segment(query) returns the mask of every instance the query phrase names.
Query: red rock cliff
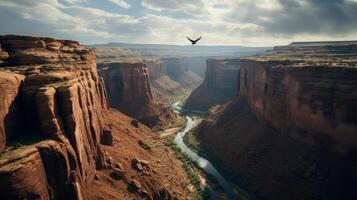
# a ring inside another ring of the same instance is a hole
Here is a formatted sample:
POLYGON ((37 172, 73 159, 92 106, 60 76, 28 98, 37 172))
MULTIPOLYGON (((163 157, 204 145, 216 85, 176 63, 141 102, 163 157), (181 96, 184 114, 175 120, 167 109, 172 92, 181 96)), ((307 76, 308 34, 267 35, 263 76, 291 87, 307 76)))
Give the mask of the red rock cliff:
POLYGON ((159 56, 155 56, 141 55, 128 49, 122 48, 114 48, 102 47, 93 49, 98 59, 98 63, 123 63, 127 62, 130 63, 134 62, 139 63, 143 63, 146 65, 148 73, 148 77, 152 95, 155 101, 162 103, 169 104, 174 100, 190 92, 200 84, 201 78, 188 69, 188 64, 195 65, 195 62, 190 61, 193 59, 177 58, 178 57, 167 58, 162 58, 159 56))
POLYGON ((136 118, 145 124, 151 127, 162 124, 174 119, 175 115, 170 108, 165 107, 154 100, 151 90, 148 73, 148 69, 143 62, 137 61, 132 62, 128 61, 126 62, 102 63, 99 64, 100 69, 99 73, 103 78, 108 92, 109 102, 110 106, 119 110, 128 115, 136 118))
MULTIPOLYGON (((8 200, 19 199, 159 199, 157 200, 192 198, 197 194, 181 186, 190 182, 181 165, 174 157, 172 152, 144 125, 108 107, 106 97, 106 91, 102 80, 98 77, 96 67, 96 60, 92 51, 81 46, 78 42, 39 37, 15 36, 0 36, 1 49, 0 54, 0 111, 0 199, 8 200)), ((144 69, 134 69, 129 77, 121 77, 123 81, 130 81, 137 75, 142 75, 144 69)), ((152 101, 152 97, 148 95, 145 100, 152 101)), ((136 99, 130 93, 126 97, 136 99)), ((147 82, 147 76, 141 78, 147 82)))
POLYGON ((353 67, 327 67, 326 65, 316 66, 303 66, 286 63, 277 64, 271 61, 242 60, 241 77, 242 81, 240 87, 240 96, 246 98, 252 110, 261 118, 280 132, 285 132, 295 138, 309 143, 316 144, 323 142, 331 148, 337 151, 344 152, 357 148, 357 138, 356 134, 357 126, 357 116, 355 112, 357 108, 354 103, 357 99, 357 93, 355 92, 357 88, 357 69, 353 67))
POLYGON ((207 110, 212 106, 217 104, 221 104, 226 102, 232 99, 236 96, 237 90, 237 83, 239 80, 237 79, 239 68, 239 59, 214 60, 207 60, 207 67, 204 81, 200 86, 193 91, 185 103, 185 107, 189 109, 207 110))
POLYGON ((103 128, 102 111, 107 109, 105 91, 101 79, 97 77, 95 58, 93 53, 76 42, 46 38, 14 36, 0 36, 1 49, 0 86, 1 94, 5 95, 0 100, 0 148, 5 151, 1 152, 0 167, 0 193, 1 199, 21 199, 25 198, 58 199, 80 199, 86 196, 86 186, 94 177, 96 168, 101 168, 104 164, 103 156, 99 144, 99 139, 103 128), (30 145, 6 148, 8 145, 30 143, 30 145), (35 142, 44 137, 45 141, 35 142))
POLYGON ((357 165, 356 161, 357 139, 357 119, 355 102, 357 98, 357 73, 355 57, 355 49, 353 45, 343 46, 323 45, 319 43, 314 48, 309 45, 280 47, 275 50, 264 55, 242 59, 241 64, 239 91, 239 96, 236 100, 221 107, 214 109, 201 125, 197 132, 197 138, 202 146, 216 158, 221 168, 238 177, 237 182, 244 182, 246 187, 260 194, 263 198, 272 199, 353 199, 357 197, 354 187, 357 183, 357 165))

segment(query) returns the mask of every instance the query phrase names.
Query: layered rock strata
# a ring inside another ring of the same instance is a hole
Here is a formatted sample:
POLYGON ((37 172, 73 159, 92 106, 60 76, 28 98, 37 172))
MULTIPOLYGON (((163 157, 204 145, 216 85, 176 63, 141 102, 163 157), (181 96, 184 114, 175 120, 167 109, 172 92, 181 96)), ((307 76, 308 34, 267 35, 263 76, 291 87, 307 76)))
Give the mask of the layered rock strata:
POLYGON ((97 76, 95 58, 93 53, 76 42, 46 38, 14 36, 0 36, 2 52, 0 71, 0 83, 1 93, 5 95, 0 101, 0 128, 1 142, 0 146, 3 151, 1 155, 0 173, 1 185, 0 193, 1 199, 14 199, 31 198, 80 199, 86 196, 85 189, 87 185, 94 177, 95 171, 105 165, 99 141, 103 126, 102 111, 108 109, 104 87, 101 79, 97 76), (38 142, 42 138, 47 139, 46 141, 38 142))
POLYGON ((18 36, 0 36, 1 51, 0 64, 0 123, 0 199, 142 199, 181 199, 187 197, 194 199, 195 193, 183 188, 182 184, 190 184, 189 180, 170 150, 165 148, 161 141, 144 125, 108 107, 105 87, 102 80, 97 74, 96 59, 92 51, 81 46, 78 42, 40 37, 18 36), (131 167, 131 160, 137 158, 147 160, 147 167, 142 172, 131 167), (136 182, 140 187, 135 189, 131 188, 131 182, 136 182))
POLYGON ((144 55, 137 54, 129 49, 121 48, 115 48, 93 48, 94 51, 98 58, 98 63, 107 65, 110 63, 144 63, 147 68, 148 79, 153 99, 159 103, 170 104, 179 97, 186 95, 199 85, 201 83, 202 79, 193 72, 189 70, 188 66, 195 65, 194 62, 199 62, 194 59, 182 58, 174 57, 162 58, 162 56, 153 56, 152 54, 144 55))
POLYGON ((354 187, 357 183, 357 164, 356 160, 357 140, 357 108, 354 103, 357 99, 357 83, 356 52, 354 43, 348 45, 329 43, 325 44, 317 43, 302 44, 296 43, 283 47, 276 47, 274 51, 258 56, 241 59, 241 65, 238 97, 232 102, 224 106, 213 109, 197 131, 197 138, 202 146, 212 154, 226 171, 239 177, 239 181, 266 199, 353 199, 357 197, 354 187))
POLYGON ((120 62, 102 63, 98 64, 100 77, 103 77, 108 94, 110 106, 119 110, 123 113, 136 118, 143 123, 151 127, 166 123, 175 119, 175 113, 170 108, 163 105, 154 100, 151 90, 151 87, 149 82, 148 69, 144 63, 139 61, 133 61, 131 62, 120 62))
POLYGON ((240 61, 237 59, 226 59, 222 60, 218 59, 215 60, 211 59, 207 61, 207 66, 205 78, 202 84, 191 93, 189 97, 185 103, 185 108, 197 110, 208 110, 212 106, 218 104, 222 104, 228 101, 233 99, 236 95, 239 78, 237 79, 239 69, 240 61))

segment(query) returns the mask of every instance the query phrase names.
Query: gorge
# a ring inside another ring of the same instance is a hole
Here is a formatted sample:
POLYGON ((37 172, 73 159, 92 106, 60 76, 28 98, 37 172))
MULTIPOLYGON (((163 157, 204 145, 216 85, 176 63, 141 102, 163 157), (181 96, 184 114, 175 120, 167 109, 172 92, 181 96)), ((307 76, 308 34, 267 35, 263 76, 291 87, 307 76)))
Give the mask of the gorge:
POLYGON ((157 46, 116 44, 84 46, 75 41, 30 36, 0 35, 0 91, 3 96, 0 100, 0 199, 156 199, 160 200, 183 199, 356 199, 355 187, 357 183, 357 136, 357 92, 357 42, 330 42, 294 43, 261 53, 261 49, 242 53, 245 57, 208 47, 204 53, 190 49, 161 45, 157 46))

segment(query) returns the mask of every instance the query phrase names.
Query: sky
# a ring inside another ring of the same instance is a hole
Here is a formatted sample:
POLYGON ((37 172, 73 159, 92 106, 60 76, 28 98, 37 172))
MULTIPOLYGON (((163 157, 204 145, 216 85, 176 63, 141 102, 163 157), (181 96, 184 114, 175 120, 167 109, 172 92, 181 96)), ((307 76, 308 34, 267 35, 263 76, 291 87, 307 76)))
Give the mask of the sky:
POLYGON ((266 46, 283 45, 295 41, 353 40, 357 40, 357 0, 209 0, 0 0, 0 34, 13 34, 56 37, 54 38, 77 40, 85 44, 94 44, 112 42, 162 44, 176 44, 187 45, 186 35, 192 38, 203 36, 200 45, 227 45, 266 46))

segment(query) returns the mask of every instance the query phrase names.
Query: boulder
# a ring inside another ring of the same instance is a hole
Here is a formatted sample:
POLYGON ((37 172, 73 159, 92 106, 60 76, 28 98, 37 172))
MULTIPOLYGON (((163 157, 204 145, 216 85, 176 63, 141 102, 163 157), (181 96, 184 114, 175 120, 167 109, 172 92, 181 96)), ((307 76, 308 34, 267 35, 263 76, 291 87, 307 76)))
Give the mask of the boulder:
POLYGON ((138 180, 134 179, 130 182, 130 186, 133 190, 137 191, 141 189, 142 187, 142 185, 138 180))
POLYGON ((104 128, 101 135, 101 144, 112 146, 114 145, 114 138, 113 138, 111 130, 107 128, 104 128))
POLYGON ((113 172, 112 171, 110 175, 113 179, 118 180, 119 180, 124 176, 125 172, 123 170, 116 168, 112 170, 114 171, 113 172))

